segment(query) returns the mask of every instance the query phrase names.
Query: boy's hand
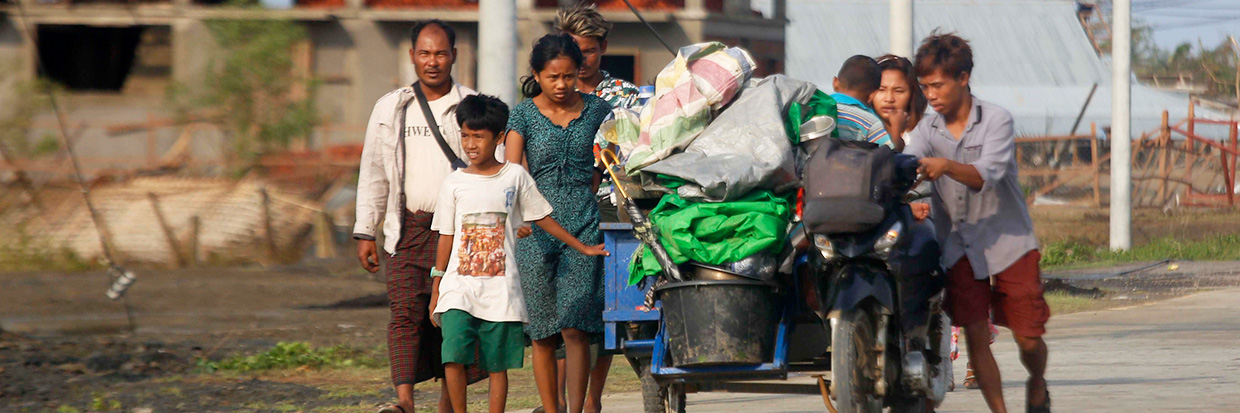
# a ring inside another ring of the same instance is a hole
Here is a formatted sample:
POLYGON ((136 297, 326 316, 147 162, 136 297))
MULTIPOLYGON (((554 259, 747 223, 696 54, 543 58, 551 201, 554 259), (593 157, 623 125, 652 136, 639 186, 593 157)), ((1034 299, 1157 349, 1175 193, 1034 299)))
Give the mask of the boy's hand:
POLYGON ((437 291, 432 296, 429 306, 429 313, 432 324, 436 327, 441 327, 438 321, 433 315, 435 311, 437 304, 438 296, 437 291))
POLYGON ((588 256, 610 256, 610 253, 604 249, 605 244, 600 244, 592 246, 586 246, 582 252, 588 256))
POLYGON ((914 218, 918 221, 923 221, 929 216, 930 212, 930 205, 926 203, 911 203, 910 205, 914 218))
POLYGON ((532 234, 532 228, 528 226, 518 227, 516 234, 517 238, 520 239, 526 238, 532 234))

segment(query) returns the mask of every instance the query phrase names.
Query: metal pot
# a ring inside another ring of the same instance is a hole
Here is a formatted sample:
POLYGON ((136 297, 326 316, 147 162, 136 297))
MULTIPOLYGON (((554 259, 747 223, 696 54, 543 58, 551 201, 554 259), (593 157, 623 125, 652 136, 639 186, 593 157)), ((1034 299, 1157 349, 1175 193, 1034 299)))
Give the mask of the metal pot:
POLYGON ((748 277, 729 272, 721 268, 713 267, 706 264, 694 262, 689 262, 692 270, 689 280, 697 281, 710 280, 716 281, 735 280, 744 280, 748 277))

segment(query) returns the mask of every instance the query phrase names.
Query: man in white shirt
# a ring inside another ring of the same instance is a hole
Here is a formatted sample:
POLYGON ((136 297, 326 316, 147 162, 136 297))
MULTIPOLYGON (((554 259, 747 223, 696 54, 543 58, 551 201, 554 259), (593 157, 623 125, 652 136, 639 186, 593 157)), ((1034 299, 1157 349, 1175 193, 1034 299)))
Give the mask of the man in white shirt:
MULTIPOLYGON (((440 358, 441 332, 431 324, 428 312, 431 291, 430 270, 434 263, 438 237, 430 228, 442 182, 453 170, 453 163, 462 163, 459 126, 455 119, 455 107, 463 98, 476 92, 454 82, 450 74, 456 55, 454 30, 441 20, 419 22, 411 31, 412 45, 410 57, 419 81, 388 93, 377 101, 368 122, 360 165, 354 236, 358 241, 358 258, 366 271, 377 272, 380 267, 376 238, 378 224, 383 221, 384 251, 389 257, 385 270, 391 313, 388 340, 392 379, 399 403, 383 408, 380 412, 413 413, 413 388, 416 383, 444 375, 440 358), (430 120, 424 114, 424 104, 432 115, 430 120)), ((444 391, 439 410, 450 409, 444 391)))

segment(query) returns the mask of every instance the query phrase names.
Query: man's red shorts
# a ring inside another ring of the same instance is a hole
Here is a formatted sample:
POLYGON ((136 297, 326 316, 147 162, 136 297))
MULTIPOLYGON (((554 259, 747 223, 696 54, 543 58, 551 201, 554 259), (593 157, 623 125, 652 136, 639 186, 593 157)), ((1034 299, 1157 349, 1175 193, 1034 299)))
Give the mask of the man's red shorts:
POLYGON ((1039 267, 1040 251, 1031 250, 1005 270, 989 278, 975 279, 974 272, 967 257, 961 258, 948 270, 948 279, 946 309, 954 325, 961 326, 985 320, 992 315, 994 324, 1007 327, 1017 335, 1027 337, 1040 337, 1045 334, 1045 325, 1050 316, 1050 310, 1044 299, 1039 267))

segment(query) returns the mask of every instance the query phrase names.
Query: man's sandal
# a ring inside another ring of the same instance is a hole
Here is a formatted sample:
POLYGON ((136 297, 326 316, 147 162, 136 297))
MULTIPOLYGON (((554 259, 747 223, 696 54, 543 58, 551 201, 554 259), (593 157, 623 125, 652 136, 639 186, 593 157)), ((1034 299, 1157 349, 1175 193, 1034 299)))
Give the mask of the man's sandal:
POLYGON ((1026 407, 1027 405, 1026 412, 1029 413, 1051 413, 1051 400, 1049 390, 1045 390, 1045 400, 1043 406, 1033 406, 1027 400, 1026 407))
POLYGON ((389 405, 379 409, 376 413, 408 413, 402 406, 395 404, 389 405))

